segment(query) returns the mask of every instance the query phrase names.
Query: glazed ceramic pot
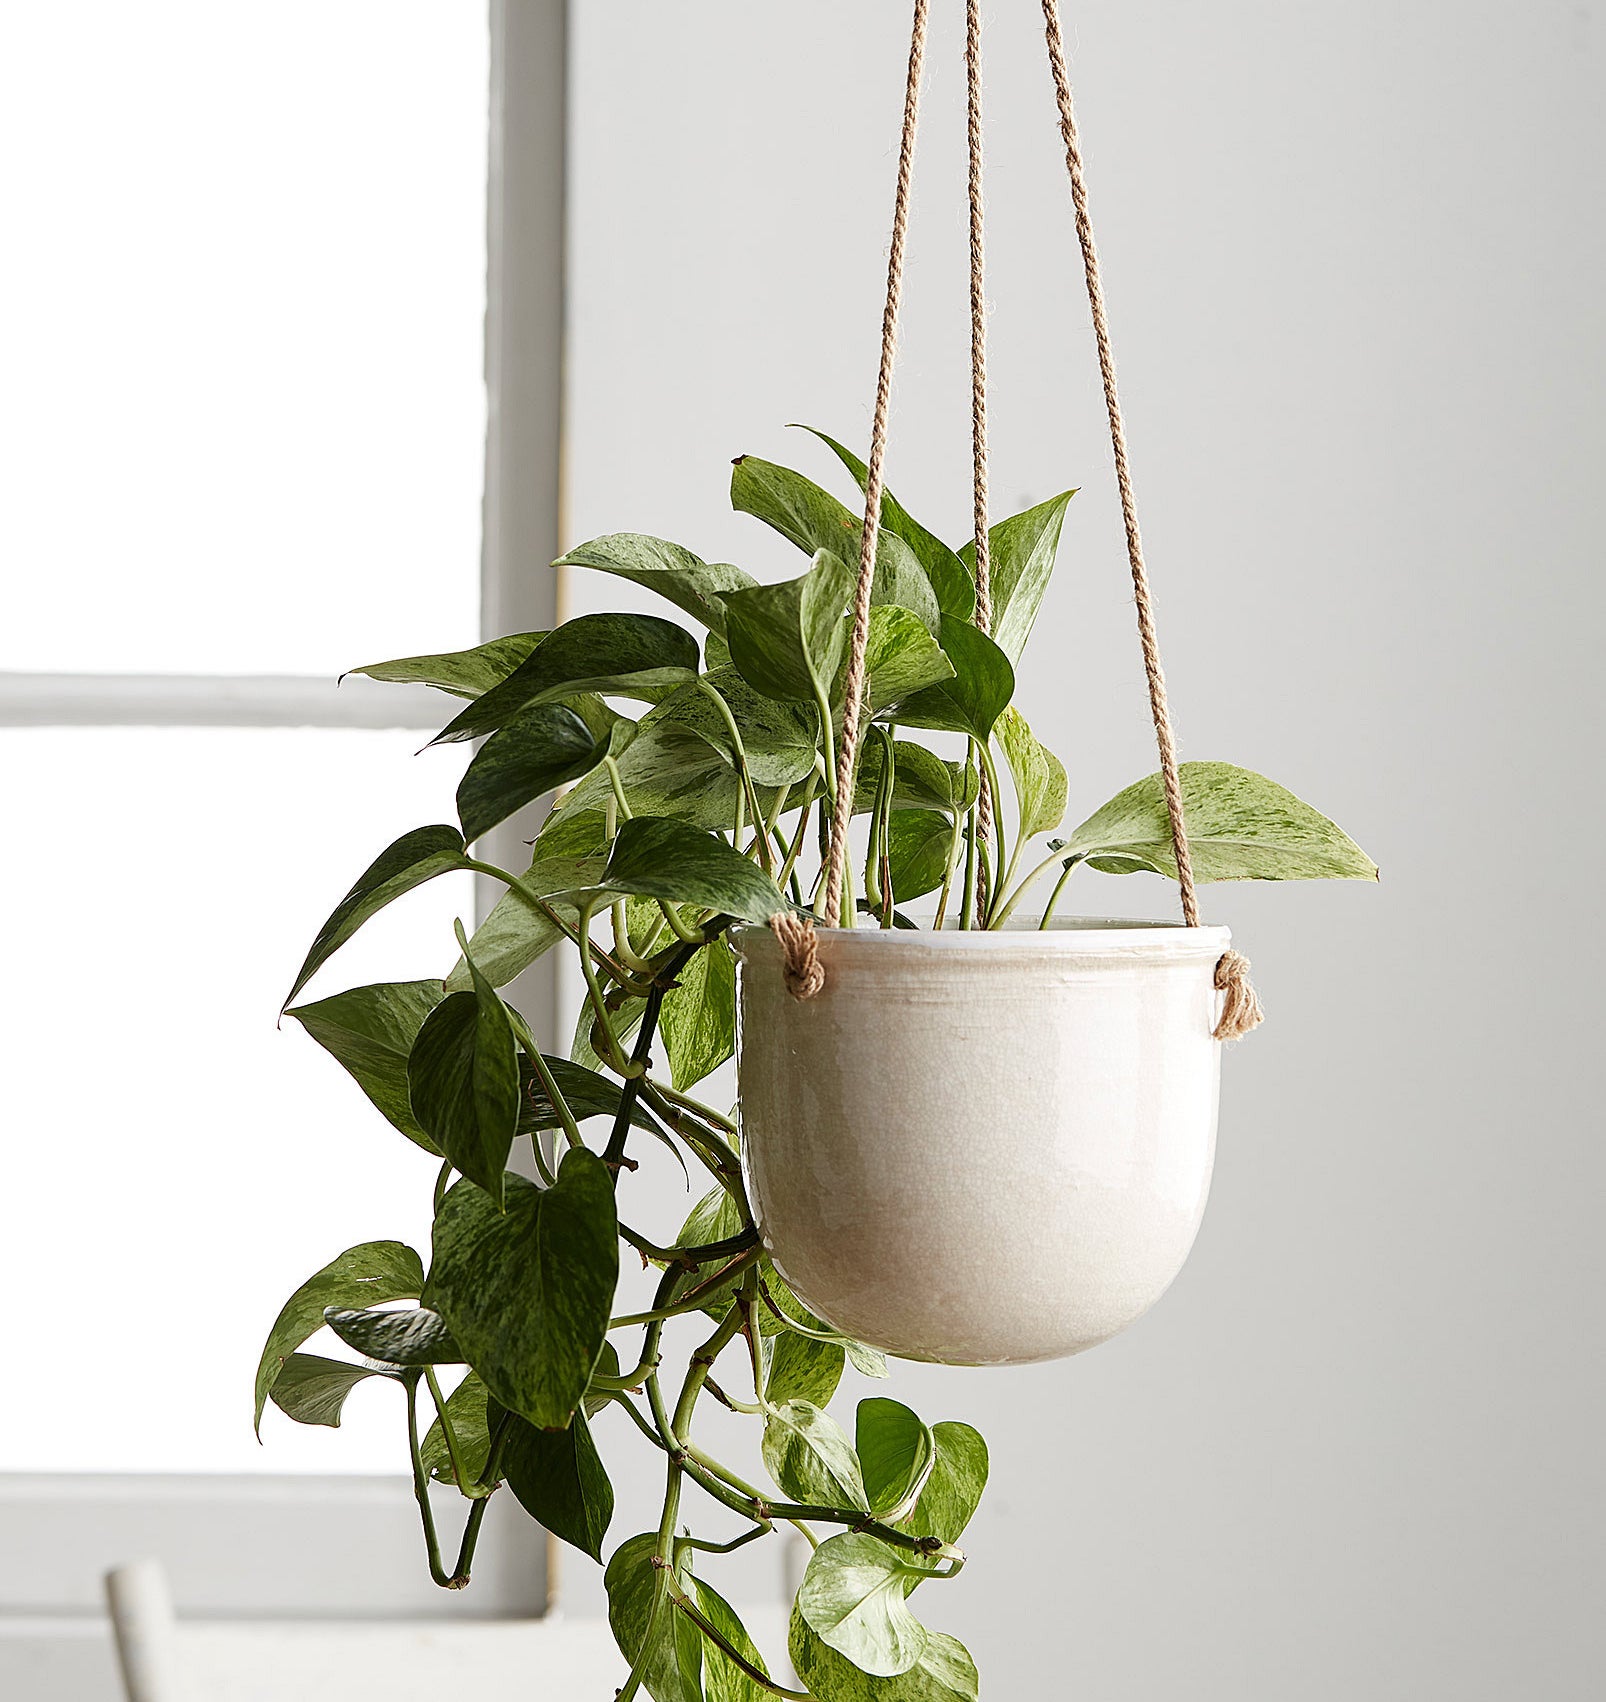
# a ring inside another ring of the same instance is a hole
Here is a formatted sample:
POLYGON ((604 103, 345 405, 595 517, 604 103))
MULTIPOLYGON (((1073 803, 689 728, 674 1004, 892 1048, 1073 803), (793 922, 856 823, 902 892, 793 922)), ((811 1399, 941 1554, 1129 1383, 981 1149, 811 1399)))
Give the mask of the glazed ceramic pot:
POLYGON ((1147 1311, 1177 1275, 1194 1241, 1212 1176, 1221 1045, 1211 1037, 1222 998, 1212 983, 1228 930, 1152 923, 1066 921, 1039 932, 1034 921, 998 932, 821 930, 818 946, 827 981, 817 996, 799 1003, 783 987, 779 947, 767 928, 736 929, 740 1119, 749 1190, 767 1252, 800 1299, 835 1329, 901 1357, 955 1364, 1014 1364, 1067 1356, 1105 1341, 1147 1311))

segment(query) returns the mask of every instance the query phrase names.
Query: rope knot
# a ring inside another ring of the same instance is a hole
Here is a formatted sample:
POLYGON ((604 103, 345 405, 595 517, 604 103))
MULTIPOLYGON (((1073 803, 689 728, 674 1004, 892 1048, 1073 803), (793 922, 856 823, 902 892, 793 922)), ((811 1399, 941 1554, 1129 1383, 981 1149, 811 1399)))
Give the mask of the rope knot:
POLYGON ((783 952, 783 979, 788 991, 795 1000, 804 1001, 816 995, 825 985, 825 972, 818 959, 818 942, 813 920, 787 912, 770 917, 769 926, 783 952))
POLYGON ((1214 974, 1214 986, 1225 995, 1219 1022, 1213 1032, 1213 1038, 1223 1041, 1237 1039, 1249 1033, 1262 1022, 1264 1013, 1258 996, 1249 978, 1250 962, 1246 957, 1230 949, 1219 958, 1214 974))

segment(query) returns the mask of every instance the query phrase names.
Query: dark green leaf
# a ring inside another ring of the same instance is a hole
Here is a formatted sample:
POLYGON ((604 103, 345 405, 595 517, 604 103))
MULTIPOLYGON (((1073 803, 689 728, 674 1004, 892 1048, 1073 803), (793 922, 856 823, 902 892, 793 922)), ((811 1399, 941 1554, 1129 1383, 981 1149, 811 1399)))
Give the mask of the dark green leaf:
POLYGON ((791 1400, 781 1404, 766 1416, 762 1448, 766 1469, 790 1498, 800 1503, 869 1509, 861 1471, 851 1443, 839 1425, 819 1408, 804 1400, 791 1400))
POLYGON ((458 1170, 488 1192, 500 1206, 506 1164, 521 1112, 517 1040, 505 1004, 469 958, 473 993, 452 993, 424 1020, 408 1062, 409 1093, 414 1117, 458 1170))
POLYGON ((953 842, 953 824, 948 816, 930 810, 905 810, 895 811, 888 824, 888 852, 894 893, 898 901, 912 900, 941 886, 946 875, 953 842))
MULTIPOLYGON (((894 741, 894 809, 935 809, 951 815, 969 808, 977 793, 977 771, 973 765, 945 761, 924 746, 910 741, 894 741)), ((878 740, 863 748, 855 799, 855 813, 862 813, 873 807, 879 784, 882 748, 878 740)))
POLYGON ((915 1499, 933 1472, 936 1455, 933 1433, 908 1406, 884 1397, 862 1399, 857 1410, 855 1444, 871 1509, 880 1518, 904 1517, 913 1510, 915 1499))
POLYGON ((1067 795, 1067 778, 1063 764, 1034 737, 1024 717, 1011 706, 1000 716, 995 733, 1010 768, 1016 790, 1019 816, 1019 834, 1022 842, 1035 835, 1055 829, 1063 818, 1067 795))
POLYGON ((564 1154, 555 1186, 543 1190, 509 1174, 504 1214, 475 1184, 460 1181, 447 1193, 434 1222, 434 1260, 423 1302, 442 1314, 470 1362, 499 1402, 542 1429, 566 1427, 583 1396, 604 1341, 618 1270, 617 1226, 611 1178, 600 1158, 582 1148, 564 1154))
POLYGON ((730 710, 741 734, 750 776, 761 786, 789 786, 813 771, 819 723, 815 712, 794 702, 764 696, 755 691, 734 668, 724 668, 708 675, 702 686, 684 688, 663 704, 663 718, 693 729, 734 769, 736 757, 728 726, 703 687, 715 689, 730 710))
POLYGON ((672 1086, 677 1090, 688 1090, 733 1055, 735 1032, 735 958, 723 937, 696 952, 679 974, 678 985, 663 999, 658 1024, 670 1056, 672 1086))
POLYGON ((510 676, 466 707, 431 743, 463 741, 496 731, 529 706, 591 692, 642 698, 649 702, 696 677, 699 658, 697 640, 676 624, 653 616, 610 613, 581 616, 556 629, 510 676))
POLYGON ((1007 657, 992 640, 972 626, 945 615, 941 635, 942 647, 955 670, 955 677, 929 687, 906 700, 895 715, 900 725, 963 732, 985 740, 1015 692, 1014 671, 1007 657))
MULTIPOLYGON (((750 1677, 710 1640, 704 1647, 706 1702, 767 1702, 772 1694, 750 1677)), ((733 1608, 706 1581, 693 1580, 696 1600, 703 1613, 726 1641, 761 1672, 769 1673, 765 1661, 733 1608)))
POLYGON ((503 1445, 502 1464, 508 1484, 521 1506, 547 1530, 600 1562, 602 1546, 614 1509, 614 1490, 595 1448, 584 1412, 577 1412, 567 1430, 539 1430, 514 1414, 503 1445))
MULTIPOLYGON (((634 813, 675 818, 709 830, 730 827, 740 786, 737 774, 723 753, 680 719, 686 693, 677 693, 644 717, 637 737, 617 761, 622 787, 634 813)), ((607 773, 597 770, 580 782, 554 813, 554 822, 577 812, 588 816, 603 811, 614 793, 607 773)))
POLYGON ((564 704, 543 703, 522 712, 488 740, 471 761, 456 792, 456 800, 465 840, 473 841, 525 805, 592 770, 607 753, 607 741, 596 739, 584 721, 564 704))
POLYGON ((794 1667, 817 1702, 977 1702, 979 1681, 974 1663, 958 1639, 927 1629, 924 1653, 913 1668, 893 1678, 869 1676, 827 1645, 812 1630, 800 1612, 794 1609, 790 1624, 789 1649, 794 1667))
MULTIPOLYGON (((1377 879, 1377 867, 1342 830, 1286 789, 1252 771, 1217 762, 1190 762, 1180 766, 1185 819, 1195 878, 1199 881, 1321 879, 1377 879)), ((1067 855, 1086 859, 1092 867, 1111 873, 1149 871, 1176 878, 1169 823, 1160 776, 1156 773, 1124 790, 1075 830, 1065 847, 1067 855)))
MULTIPOLYGON (((968 622, 974 617, 976 595, 972 573, 956 552, 910 516, 889 490, 883 489, 881 508, 881 527, 907 544, 930 580, 941 611, 968 622)), ((817 428, 803 426, 838 455, 863 492, 867 486, 867 466, 855 454, 817 428)))
POLYGON ((766 1400, 778 1405, 791 1400, 800 1400, 824 1409, 834 1395, 844 1369, 844 1348, 837 1343, 820 1341, 791 1331, 782 1331, 771 1341, 765 1385, 766 1400))
POLYGON ((421 1024, 443 997, 441 981, 431 980, 359 987, 288 1011, 347 1071, 394 1128, 433 1154, 439 1150, 412 1115, 407 1088, 407 1059, 421 1024))
MULTIPOLYGON (((617 1645, 627 1661, 634 1664, 644 1648, 650 1651, 643 1671, 643 1683, 653 1702, 704 1702, 701 1678, 703 1637, 689 1619, 675 1611, 666 1594, 659 1598, 657 1569, 652 1564, 658 1540, 652 1532, 630 1538, 615 1551, 606 1568, 605 1581, 609 1602, 608 1617, 617 1645)), ((688 1567, 681 1576, 682 1587, 689 1593, 692 1582, 688 1567)))
POLYGON ((474 699, 505 678, 528 657, 547 635, 539 631, 497 638, 471 649, 438 655, 416 656, 358 667, 349 672, 392 683, 426 684, 463 698, 474 699))
POLYGON ((850 637, 845 616, 854 588, 854 575, 841 559, 822 550, 807 573, 797 579, 726 594, 727 638, 734 667, 760 694, 784 700, 818 701, 829 694, 850 637))
MULTIPOLYGON (((993 637, 1012 664, 1018 663, 1035 619, 1053 569, 1064 515, 1074 489, 1022 513, 1005 519, 990 529, 990 580, 993 637)), ((960 551, 967 573, 974 574, 974 543, 960 551)))
POLYGON ((580 566, 616 575, 658 593, 719 635, 724 632, 725 614, 720 592, 747 588, 756 582, 741 569, 725 564, 706 564, 686 548, 645 535, 617 534, 598 538, 567 553, 554 566, 580 566))
POLYGON ((906 1553, 867 1533, 847 1532, 824 1541, 812 1554, 797 1596, 797 1607, 812 1632, 865 1673, 890 1678, 913 1669, 925 1652, 928 1633, 907 1606, 907 1594, 925 1573, 909 1563, 906 1553))
POLYGON ((284 1004, 287 1008, 318 968, 375 913, 398 897, 441 873, 466 868, 463 839, 455 827, 435 825, 413 830, 399 838, 368 867, 324 923, 306 957, 284 1004))
POLYGON ((788 907, 772 880, 725 841, 676 820, 638 816, 621 825, 599 885, 608 891, 634 894, 697 906, 760 923, 788 907))
POLYGON ((269 1333, 255 1378, 255 1421, 258 1427, 265 1402, 287 1357, 323 1325, 326 1306, 362 1307, 391 1300, 418 1298, 425 1279, 418 1253, 397 1240, 363 1243, 344 1252, 308 1279, 286 1302, 269 1333))
MULTIPOLYGON (((476 1373, 469 1371, 447 1398, 445 1405, 467 1482, 456 1486, 466 1494, 479 1486, 489 1454, 489 1435, 486 1387, 476 1373)), ((437 1416, 421 1444, 421 1456, 426 1475, 432 1480, 455 1483, 450 1454, 440 1420, 437 1416)))
POLYGON ((365 1357, 393 1366, 414 1366, 464 1363, 464 1357, 439 1315, 427 1309, 356 1309, 329 1307, 325 1309, 324 1321, 337 1337, 365 1357))
POLYGON ((339 1428, 346 1397, 356 1385, 374 1376, 393 1378, 395 1374, 383 1370, 294 1352, 286 1358, 271 1390, 272 1403, 297 1423, 339 1428))

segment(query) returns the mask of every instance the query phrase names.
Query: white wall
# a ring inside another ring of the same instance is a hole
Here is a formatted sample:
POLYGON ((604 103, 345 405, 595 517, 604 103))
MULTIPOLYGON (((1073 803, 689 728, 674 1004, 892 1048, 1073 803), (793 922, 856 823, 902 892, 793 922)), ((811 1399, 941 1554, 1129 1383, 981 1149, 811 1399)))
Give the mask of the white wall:
MULTIPOLYGON (((1227 1059, 1217 1190, 1195 1257, 1171 1297, 1129 1336, 1081 1360, 1021 1372, 900 1371, 897 1386, 931 1417, 969 1416, 994 1443, 994 1481, 941 1620, 973 1646, 990 1696, 1070 1694, 1111 1702, 1596 1695, 1600 1382, 1593 1315, 1603 1140, 1585 1065, 1600 1013, 1591 964, 1601 938, 1598 671, 1602 451, 1602 6, 1549 0, 1358 0, 1347 6, 1087 0, 1067 14, 1167 661, 1185 751, 1268 771, 1344 822, 1383 865, 1382 888, 1209 889, 1208 906, 1253 957, 1271 1021, 1227 1059)), ((786 420, 805 419, 861 444, 867 431, 906 11, 902 3, 579 0, 575 33, 569 536, 651 529, 767 574, 793 570, 783 547, 725 509, 726 461, 746 449, 828 471, 786 420)), ((1071 769, 1074 805, 1090 806, 1153 765, 1118 527, 1035 5, 989 9, 995 493, 1004 509, 1080 484, 1021 701, 1071 769)), ((940 6, 890 473, 903 501, 953 537, 967 528, 958 5, 940 6)), ((1170 890, 1089 876, 1079 907, 1167 914, 1170 890)), ((617 598, 621 586, 574 577, 571 612, 617 598)))

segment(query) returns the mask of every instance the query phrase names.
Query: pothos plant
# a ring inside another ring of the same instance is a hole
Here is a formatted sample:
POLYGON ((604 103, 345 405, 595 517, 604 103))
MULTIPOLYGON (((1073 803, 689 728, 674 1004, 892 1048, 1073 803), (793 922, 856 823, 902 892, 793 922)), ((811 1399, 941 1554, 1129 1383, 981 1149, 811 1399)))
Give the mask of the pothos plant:
MULTIPOLYGON (((362 873, 317 934, 289 998, 379 909, 443 872, 476 871, 504 889, 445 977, 355 988, 291 1010, 403 1136, 439 1158, 430 1260, 395 1240, 350 1247, 296 1290, 271 1329, 255 1383, 257 1422, 268 1399, 298 1422, 337 1426, 349 1391, 370 1377, 399 1385, 428 1565, 437 1584, 464 1586, 488 1502, 502 1485, 545 1529, 601 1562, 615 1502, 593 1430, 661 1452, 666 1486, 657 1528, 618 1542, 605 1566, 611 1623, 630 1672, 621 1694, 671 1702, 810 1695, 827 1702, 943 1702, 976 1696, 977 1672, 964 1646, 914 1615, 913 1592, 956 1576, 989 1465, 983 1437, 964 1422, 929 1423, 895 1399, 861 1399, 851 1434, 827 1411, 846 1366, 881 1379, 885 1359, 810 1313, 764 1254, 744 1185, 737 1124, 690 1093, 734 1051, 735 965, 726 930, 814 904, 827 840, 860 520, 826 491, 788 469, 744 456, 732 476, 733 506, 771 525, 812 559, 800 577, 770 585, 651 536, 603 536, 561 559, 654 589, 691 621, 603 612, 451 654, 412 657, 356 670, 381 680, 427 684, 465 701, 434 743, 482 740, 456 792, 459 821, 407 832, 362 873), (785 1525, 803 1532, 813 1550, 790 1617, 789 1655, 807 1690, 780 1683, 704 1567, 785 1525), (558 947, 575 951, 586 988, 569 1056, 548 1055, 500 988, 558 947), (661 1142, 713 1184, 675 1232, 637 1222, 629 1187, 639 1141, 661 1142), (693 1424, 704 1396, 755 1420, 771 1485, 749 1482, 699 1442, 693 1424), (521 870, 494 866, 471 847, 514 811, 564 786, 521 870), (621 1246, 660 1273, 650 1307, 615 1312, 621 1246), (432 1484, 468 1502, 456 1563, 442 1559, 432 1484), (741 1521, 725 1540, 692 1534, 693 1498, 741 1521), (326 1325, 359 1363, 300 1351, 326 1325), (681 1319, 699 1326, 673 1375, 665 1346, 681 1319), (518 1144, 535 1181, 508 1169, 518 1144)), ((993 634, 977 630, 971 550, 950 548, 886 496, 870 621, 863 749, 852 804, 864 827, 842 925, 907 929, 918 900, 936 925, 1000 929, 1041 881, 1045 924, 1075 868, 1175 875, 1159 776, 1137 781, 1061 838, 1067 774, 1013 705, 1016 670, 1053 567, 1069 491, 991 529, 993 634), (977 824, 982 784, 997 803, 991 835, 977 824)), ((1221 762, 1182 769, 1197 878, 1370 878, 1374 867, 1332 823, 1269 780, 1221 762)), ((824 438, 863 488, 864 465, 824 438)))

